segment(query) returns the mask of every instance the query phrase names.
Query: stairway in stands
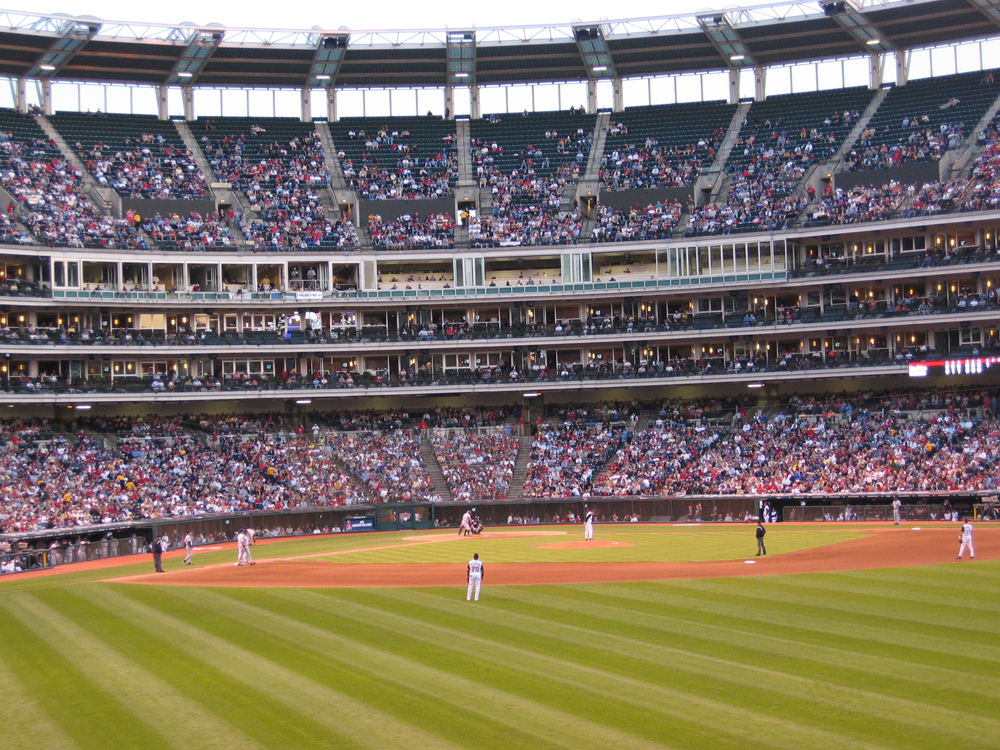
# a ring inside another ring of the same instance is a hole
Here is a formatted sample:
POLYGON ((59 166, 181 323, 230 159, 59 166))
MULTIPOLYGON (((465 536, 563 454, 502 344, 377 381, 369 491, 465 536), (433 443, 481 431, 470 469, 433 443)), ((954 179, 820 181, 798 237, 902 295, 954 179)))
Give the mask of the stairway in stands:
POLYGON ((519 499, 522 495, 527 476, 528 464, 529 464, 533 439, 531 436, 521 436, 520 443, 511 481, 508 490, 507 495, 508 499, 519 499))
POLYGON ((425 467, 433 482, 434 488, 444 501, 449 502, 455 501, 450 488, 441 470, 440 465, 434 452, 430 437, 430 431, 424 431, 421 437, 420 448, 420 455, 425 467))

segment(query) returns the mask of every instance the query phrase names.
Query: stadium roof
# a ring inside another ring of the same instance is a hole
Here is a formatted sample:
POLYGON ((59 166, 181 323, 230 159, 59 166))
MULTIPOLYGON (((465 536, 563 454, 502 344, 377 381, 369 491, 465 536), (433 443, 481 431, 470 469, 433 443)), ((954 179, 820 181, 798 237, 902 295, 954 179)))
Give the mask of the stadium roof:
POLYGON ((335 85, 339 87, 442 87, 449 79, 449 37, 461 32, 474 48, 474 78, 479 85, 587 80, 604 68, 621 77, 724 70, 750 65, 771 65, 836 58, 1000 36, 1000 0, 824 0, 820 2, 777 2, 770 5, 654 18, 514 27, 375 31, 256 29, 190 24, 162 25, 101 20, 96 18, 0 11, 0 75, 56 80, 241 87, 293 87, 335 85), (601 65, 595 65, 584 47, 590 39, 603 40, 601 65))

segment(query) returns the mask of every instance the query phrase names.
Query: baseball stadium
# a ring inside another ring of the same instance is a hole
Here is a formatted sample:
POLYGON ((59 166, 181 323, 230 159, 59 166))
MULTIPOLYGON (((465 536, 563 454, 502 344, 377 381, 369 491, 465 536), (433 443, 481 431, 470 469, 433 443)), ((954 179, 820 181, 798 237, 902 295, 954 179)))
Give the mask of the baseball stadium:
POLYGON ((0 748, 500 750, 543 748, 927 750, 1000 747, 1000 497, 1000 0, 824 0, 546 24, 370 29, 145 22, 0 9, 0 680, 4 693, 0 748))

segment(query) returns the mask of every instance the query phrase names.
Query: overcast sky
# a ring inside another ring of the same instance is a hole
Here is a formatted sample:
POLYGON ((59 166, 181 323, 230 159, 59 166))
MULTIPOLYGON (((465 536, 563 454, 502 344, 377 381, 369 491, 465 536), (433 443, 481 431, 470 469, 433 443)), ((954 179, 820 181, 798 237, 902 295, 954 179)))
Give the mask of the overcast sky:
POLYGON ((307 29, 317 25, 326 30, 347 26, 354 30, 431 28, 480 26, 484 27, 526 24, 564 23, 576 20, 595 21, 603 18, 622 19, 697 12, 714 5, 720 7, 736 4, 744 7, 765 4, 757 0, 732 1, 674 0, 658 4, 638 3, 609 3, 605 0, 577 0, 573 3, 546 3, 544 7, 534 0, 506 0, 490 3, 414 2, 410 0, 384 0, 380 2, 324 3, 294 2, 290 4, 251 0, 235 3, 207 3, 202 0, 173 0, 165 5, 121 0, 59 0, 48 7, 41 6, 36 0, 0 0, 0 8, 38 13, 66 13, 77 16, 90 15, 109 20, 152 22, 169 24, 189 21, 200 25, 216 22, 228 26, 307 29))

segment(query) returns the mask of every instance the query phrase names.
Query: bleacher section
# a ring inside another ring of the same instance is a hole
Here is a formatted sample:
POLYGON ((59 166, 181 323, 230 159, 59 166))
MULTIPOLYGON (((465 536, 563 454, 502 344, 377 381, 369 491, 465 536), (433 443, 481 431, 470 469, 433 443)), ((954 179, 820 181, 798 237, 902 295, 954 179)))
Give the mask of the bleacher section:
POLYGON ((100 184, 110 186, 123 198, 158 199, 202 199, 205 195, 205 179, 172 122, 144 115, 102 114, 98 115, 69 112, 61 112, 49 117, 50 121, 79 159, 100 184))
POLYGON ((457 159, 454 122, 434 117, 390 118, 347 118, 328 124, 346 178, 351 188, 357 191, 363 200, 440 198, 449 195, 457 180, 457 159))
POLYGON ((944 77, 912 81, 903 86, 893 88, 872 118, 845 160, 848 170, 865 170, 893 167, 907 163, 940 159, 945 151, 960 146, 969 135, 1000 92, 1000 82, 994 82, 989 73, 976 72, 944 77))
POLYGON ((125 248, 137 249, 144 245, 140 237, 124 220, 103 216, 80 190, 82 178, 80 171, 64 159, 57 146, 51 142, 33 118, 8 109, 0 109, 0 183, 18 202, 17 210, 18 218, 32 233, 40 244, 60 247, 125 248))
POLYGON ((731 179, 725 203, 720 206, 708 206, 694 213, 688 228, 688 235, 783 229, 794 222, 808 202, 808 194, 796 194, 797 188, 811 165, 831 158, 838 150, 871 100, 873 92, 863 87, 770 97, 753 104, 725 167, 731 179))
POLYGON ((321 194, 330 181, 319 136, 311 124, 288 118, 214 118, 200 120, 191 127, 218 179, 232 183, 235 189, 245 194, 256 216, 242 216, 242 232, 259 249, 281 250, 298 249, 356 249, 358 245, 356 231, 349 221, 331 220, 321 194))
POLYGON ((491 210, 471 220, 469 228, 470 243, 475 247, 566 244, 576 242, 581 228, 580 213, 564 206, 564 193, 579 181, 586 168, 596 117, 580 113, 549 112, 495 117, 473 121, 471 126, 472 160, 481 189, 491 191, 491 210))
POLYGON ((696 180, 702 169, 711 165, 736 111, 736 106, 723 102, 698 103, 633 107, 612 115, 601 164, 601 181, 607 189, 617 190, 689 186, 696 180))

